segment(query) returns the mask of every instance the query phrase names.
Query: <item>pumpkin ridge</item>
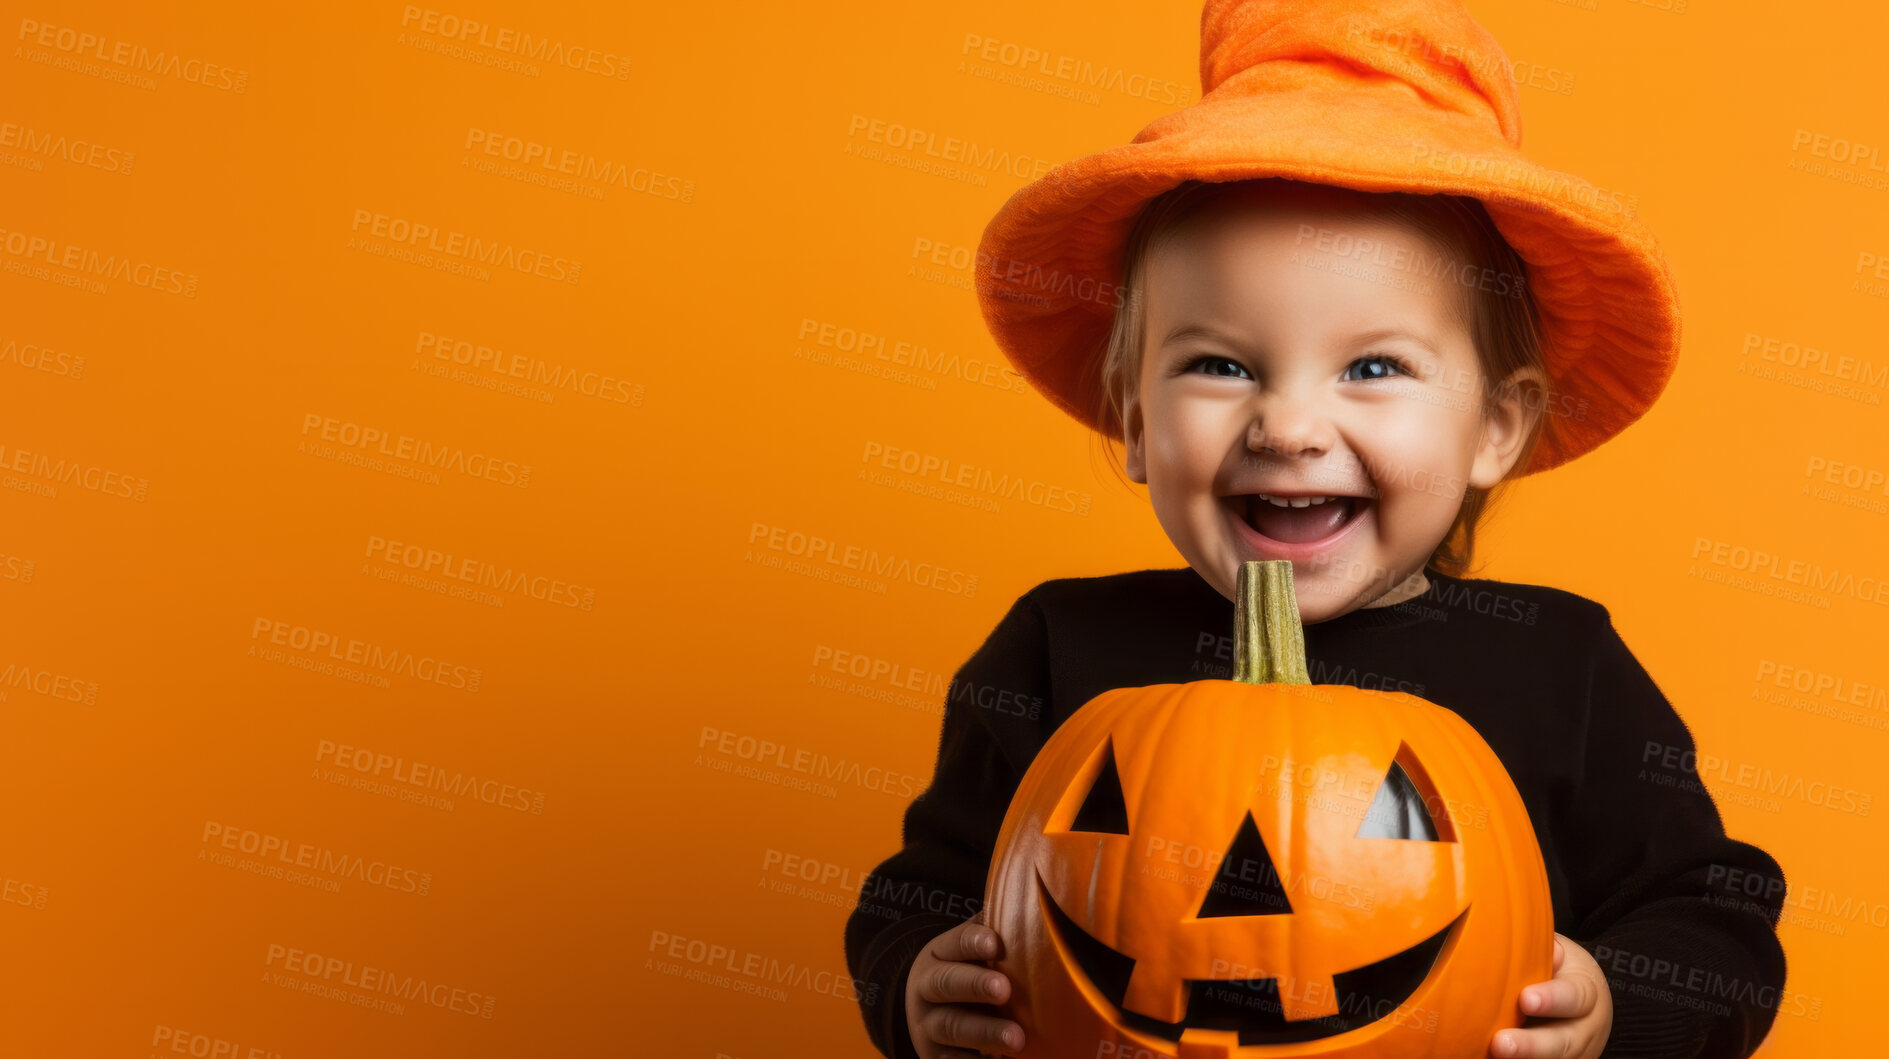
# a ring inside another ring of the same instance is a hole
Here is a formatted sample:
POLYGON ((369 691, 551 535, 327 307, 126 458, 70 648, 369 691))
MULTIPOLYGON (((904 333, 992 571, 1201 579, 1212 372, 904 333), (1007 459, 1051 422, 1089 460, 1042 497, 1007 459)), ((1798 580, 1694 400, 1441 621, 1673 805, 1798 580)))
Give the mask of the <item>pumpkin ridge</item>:
MULTIPOLYGON (((1154 762, 1165 760, 1168 743, 1180 727, 1172 722, 1176 715, 1188 709, 1192 697, 1187 694, 1188 684, 1163 686, 1162 707, 1158 732, 1153 746, 1144 751, 1146 757, 1137 771, 1139 788, 1136 800, 1145 813, 1145 802, 1152 784, 1147 781, 1154 762)), ((1113 937, 1122 938, 1126 918, 1124 905, 1118 898, 1113 937)), ((1131 859, 1136 857, 1136 842, 1145 850, 1147 839, 1132 835, 1129 855, 1131 859)), ((1141 965, 1138 959, 1136 966, 1138 971, 1141 965)), ((1130 980, 1131 992, 1133 979, 1132 974, 1130 980)))

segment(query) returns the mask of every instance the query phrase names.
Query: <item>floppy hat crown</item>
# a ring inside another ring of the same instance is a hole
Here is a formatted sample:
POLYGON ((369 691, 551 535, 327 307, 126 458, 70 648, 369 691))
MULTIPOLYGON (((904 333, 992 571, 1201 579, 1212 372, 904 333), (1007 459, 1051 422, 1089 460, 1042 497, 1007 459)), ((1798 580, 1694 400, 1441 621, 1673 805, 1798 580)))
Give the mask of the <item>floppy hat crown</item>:
POLYGON ((1540 318, 1548 378, 1542 436, 1522 474, 1550 468, 1592 449, 1639 418, 1660 394, 1673 370, 1680 334, 1677 297, 1664 256, 1623 195, 1533 162, 1520 151, 1521 121, 1512 63, 1459 0, 1207 0, 1201 19, 1201 100, 1147 124, 1130 142, 1064 164, 1016 192, 989 222, 979 246, 977 292, 986 324, 1011 364, 1055 404, 1094 429, 1103 348, 1126 293, 1120 286, 1123 250, 1131 224, 1146 201, 1189 179, 1212 182, 1278 177, 1367 191, 1448 194, 1476 198, 1523 261, 1540 318))

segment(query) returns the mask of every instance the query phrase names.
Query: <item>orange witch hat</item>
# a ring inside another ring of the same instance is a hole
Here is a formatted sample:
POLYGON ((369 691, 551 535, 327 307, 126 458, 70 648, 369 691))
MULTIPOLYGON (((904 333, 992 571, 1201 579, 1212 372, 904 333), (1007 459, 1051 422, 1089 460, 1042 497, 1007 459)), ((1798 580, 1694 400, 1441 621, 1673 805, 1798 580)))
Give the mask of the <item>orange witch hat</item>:
POLYGON ((1551 406, 1527 473, 1547 469, 1589 451, 1639 418, 1663 390, 1674 366, 1681 332, 1677 295, 1663 255, 1621 194, 1530 161, 1520 150, 1521 122, 1512 65, 1492 36, 1472 19, 1460 0, 1207 0, 1201 22, 1201 100, 1149 123, 1132 141, 1064 164, 1014 194, 985 228, 978 259, 977 290, 985 321, 1008 360, 1056 405, 1093 428, 1102 354, 1119 300, 1123 247, 1141 205, 1186 180, 1221 181, 1279 177, 1373 192, 1445 193, 1477 198, 1526 264, 1545 337, 1551 406))

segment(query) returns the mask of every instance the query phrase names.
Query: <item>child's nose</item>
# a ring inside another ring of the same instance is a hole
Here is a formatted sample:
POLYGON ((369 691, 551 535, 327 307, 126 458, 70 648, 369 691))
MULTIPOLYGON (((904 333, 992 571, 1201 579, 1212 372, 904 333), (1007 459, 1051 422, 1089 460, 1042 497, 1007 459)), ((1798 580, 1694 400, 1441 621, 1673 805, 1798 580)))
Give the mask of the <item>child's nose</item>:
POLYGON ((1334 445, 1335 431, 1329 419, 1307 404, 1276 399, 1265 402, 1255 413, 1248 428, 1247 444, 1254 452, 1267 452, 1288 457, 1325 455, 1334 445))

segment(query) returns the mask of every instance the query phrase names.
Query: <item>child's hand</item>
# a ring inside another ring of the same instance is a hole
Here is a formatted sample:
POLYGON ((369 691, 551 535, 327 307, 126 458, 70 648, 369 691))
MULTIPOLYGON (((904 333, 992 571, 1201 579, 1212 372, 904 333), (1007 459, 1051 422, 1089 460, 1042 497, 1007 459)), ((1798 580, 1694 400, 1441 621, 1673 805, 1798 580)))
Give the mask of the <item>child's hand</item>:
POLYGON ((1527 1028, 1502 1030, 1494 1036, 1489 1054, 1497 1059, 1594 1059, 1603 1050, 1611 1031, 1612 1009, 1610 989, 1599 966, 1583 948, 1556 933, 1553 980, 1531 985, 1523 990, 1518 1003, 1523 1014, 1535 1017, 1527 1028))
POLYGON ((975 961, 998 959, 1003 949, 996 931, 972 919, 937 936, 918 954, 908 975, 905 1001, 908 1027, 913 1044, 922 1059, 963 1059, 985 1053, 1014 1056, 1024 1044, 1022 1028, 1016 1022, 994 1017, 985 1005, 1004 1002, 1011 993, 1007 976, 975 961))

